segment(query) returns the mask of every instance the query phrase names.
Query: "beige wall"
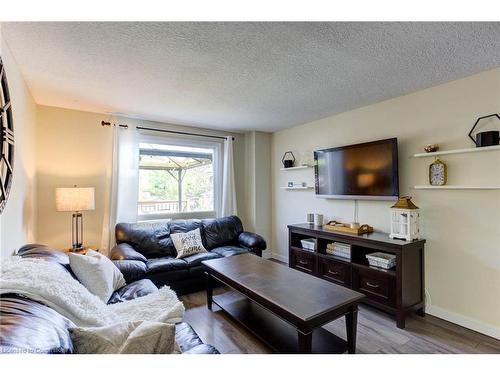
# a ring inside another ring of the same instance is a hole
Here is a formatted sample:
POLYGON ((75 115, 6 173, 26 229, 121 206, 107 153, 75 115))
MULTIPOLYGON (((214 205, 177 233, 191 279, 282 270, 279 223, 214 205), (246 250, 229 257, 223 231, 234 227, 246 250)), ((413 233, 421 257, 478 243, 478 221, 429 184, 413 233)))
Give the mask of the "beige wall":
MULTIPOLYGON (((318 149, 398 136, 399 144, 400 193, 412 195, 415 203, 422 208, 423 235, 426 239, 426 287, 428 295, 429 312, 494 336, 500 337, 500 299, 497 294, 500 289, 500 191, 436 191, 414 190, 411 186, 427 184, 428 165, 433 162, 432 158, 416 159, 410 157, 428 143, 438 143, 442 149, 473 147, 466 134, 478 116, 500 112, 500 68, 404 96, 275 133, 273 137, 273 256, 287 261, 287 224, 305 222, 307 212, 322 213, 328 220, 333 218, 348 222, 353 220, 353 201, 328 200, 315 197, 314 191, 286 191, 278 189, 289 180, 313 182, 313 170, 280 171, 282 154, 289 149, 300 155, 300 151, 318 149)), ((448 164, 450 185, 500 185, 500 151, 446 156, 441 159, 448 164)), ((389 232, 389 202, 359 201, 359 222, 371 224, 378 230, 389 232)), ((492 122, 483 125, 482 129, 500 125, 492 122)))
POLYGON ((100 126, 100 121, 109 117, 105 115, 43 106, 38 106, 37 190, 38 210, 37 242, 60 248, 71 247, 71 212, 56 212, 55 199, 55 187, 70 187, 76 185, 82 187, 95 187, 96 201, 96 210, 84 212, 84 240, 86 244, 98 247, 101 243, 101 237, 104 209, 107 167, 110 160, 111 128, 100 126))
POLYGON ((245 173, 245 189, 239 192, 244 195, 244 210, 246 226, 246 230, 258 233, 270 244, 271 240, 271 167, 270 163, 271 159, 271 146, 272 134, 268 133, 252 131, 245 134, 245 148, 246 152, 245 173))
MULTIPOLYGON (((105 206, 105 194, 109 180, 107 175, 111 161, 111 128, 100 126, 101 120, 109 120, 109 115, 43 106, 38 106, 37 192, 38 200, 38 215, 37 242, 60 248, 71 246, 71 213, 55 212, 55 187, 86 186, 94 186, 96 190, 96 210, 84 212, 84 238, 86 244, 98 246, 101 244, 102 230, 105 206)), ((235 134, 234 157, 237 192, 242 191, 245 187, 244 175, 245 151, 243 134, 235 134)), ((121 122, 181 131, 193 131, 200 134, 229 135, 229 133, 183 127, 133 119, 119 118, 121 122)), ((244 217, 244 193, 238 195, 238 206, 244 217)))
POLYGON ((33 242, 35 236, 36 212, 35 187, 35 157, 36 135, 36 105, 11 53, 4 40, 0 38, 1 48, 1 55, 6 71, 12 104, 15 140, 14 174, 9 198, 3 212, 0 216, 0 240, 1 256, 11 255, 21 246, 29 242, 33 242))

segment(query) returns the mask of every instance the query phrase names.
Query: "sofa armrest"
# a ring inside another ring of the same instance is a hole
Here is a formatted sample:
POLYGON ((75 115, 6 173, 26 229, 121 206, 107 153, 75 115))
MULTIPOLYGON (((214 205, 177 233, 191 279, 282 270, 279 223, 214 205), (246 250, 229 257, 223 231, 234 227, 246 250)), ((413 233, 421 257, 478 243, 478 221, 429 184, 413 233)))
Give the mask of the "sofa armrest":
POLYGON ((159 289, 148 279, 141 279, 126 285, 115 291, 110 298, 107 304, 112 304, 134 299, 143 296, 156 292, 159 289))
POLYGON ((147 262, 147 258, 143 255, 135 250, 132 246, 126 243, 120 243, 112 248, 110 255, 110 260, 132 260, 141 261, 145 263, 147 262))
POLYGON ((239 235, 238 240, 239 244, 249 249, 253 252, 260 256, 261 256, 263 250, 265 250, 267 246, 266 242, 263 237, 257 234, 249 232, 243 232, 239 235))
POLYGON ((126 282, 128 284, 145 277, 147 269, 146 263, 136 260, 113 260, 114 265, 120 270, 124 277, 126 282))

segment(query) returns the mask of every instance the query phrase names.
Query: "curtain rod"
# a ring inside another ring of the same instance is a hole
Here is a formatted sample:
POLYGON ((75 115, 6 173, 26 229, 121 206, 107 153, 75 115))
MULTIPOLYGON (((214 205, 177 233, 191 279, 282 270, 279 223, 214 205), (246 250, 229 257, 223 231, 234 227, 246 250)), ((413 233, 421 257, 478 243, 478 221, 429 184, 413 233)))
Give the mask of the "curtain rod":
MULTIPOLYGON (((110 126, 112 125, 111 122, 107 122, 103 120, 102 122, 101 120, 101 126, 110 126)), ((124 128, 128 128, 128 125, 124 124, 118 124, 118 126, 124 128)))
MULTIPOLYGON (((210 138, 222 139, 226 139, 227 137, 220 136, 208 135, 193 133, 176 131, 168 130, 143 127, 138 126, 136 129, 141 130, 145 130, 159 132, 170 133, 182 135, 196 136, 210 138)), ((110 122, 101 121, 101 125, 104 126, 111 126, 110 122)), ((118 124, 118 126, 124 128, 128 128, 128 125, 124 124, 118 124)), ((232 141, 236 138, 232 137, 232 141)))

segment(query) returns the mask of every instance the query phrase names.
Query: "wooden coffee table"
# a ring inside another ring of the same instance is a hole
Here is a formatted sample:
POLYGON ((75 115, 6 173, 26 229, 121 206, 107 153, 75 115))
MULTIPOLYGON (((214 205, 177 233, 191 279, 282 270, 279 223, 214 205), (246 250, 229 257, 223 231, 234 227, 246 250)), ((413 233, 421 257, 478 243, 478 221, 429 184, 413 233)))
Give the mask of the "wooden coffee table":
POLYGON ((207 277, 207 306, 211 311, 213 302, 248 329, 277 352, 286 353, 355 353, 358 303, 364 298, 363 294, 334 284, 251 254, 243 254, 226 258, 203 261, 207 277), (325 330, 321 326, 345 315, 347 335, 347 342, 325 330), (213 295, 215 279, 235 290, 218 295, 213 295))

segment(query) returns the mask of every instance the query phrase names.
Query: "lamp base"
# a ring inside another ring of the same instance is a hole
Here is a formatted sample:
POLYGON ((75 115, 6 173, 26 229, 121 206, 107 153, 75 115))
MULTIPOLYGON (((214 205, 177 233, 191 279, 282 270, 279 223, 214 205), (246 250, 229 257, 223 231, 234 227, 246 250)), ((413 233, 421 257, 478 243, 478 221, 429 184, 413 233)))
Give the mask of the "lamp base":
POLYGON ((72 216, 72 247, 73 251, 81 250, 83 247, 83 216, 81 212, 74 212, 72 216))

